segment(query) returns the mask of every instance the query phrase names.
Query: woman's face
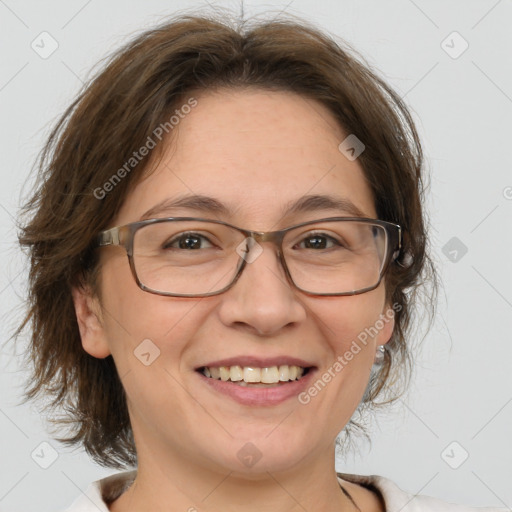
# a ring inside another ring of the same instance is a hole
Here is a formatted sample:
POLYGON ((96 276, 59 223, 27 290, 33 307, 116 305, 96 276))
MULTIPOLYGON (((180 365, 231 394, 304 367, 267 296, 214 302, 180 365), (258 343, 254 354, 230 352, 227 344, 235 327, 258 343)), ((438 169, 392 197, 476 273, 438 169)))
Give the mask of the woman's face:
MULTIPOLYGON (((120 246, 101 249, 101 305, 94 298, 89 312, 84 306, 84 296, 74 292, 84 349, 96 358, 112 354, 125 389, 140 462, 150 459, 164 465, 182 463, 254 475, 267 471, 290 470, 306 464, 328 464, 332 470, 335 439, 355 411, 367 385, 377 345, 388 342, 394 323, 387 320, 375 336, 358 343, 358 335, 374 325, 386 311, 384 283, 374 290, 360 295, 327 297, 307 295, 289 286, 272 244, 262 242, 263 252, 247 266, 233 287, 220 295, 200 298, 165 297, 141 291, 132 276, 126 253, 120 246), (227 383, 223 385, 248 394, 245 398, 217 389, 197 368, 216 365, 227 358, 232 365, 266 366, 298 360, 313 369, 303 379, 305 384, 281 384, 279 391, 227 383), (314 393, 307 392, 319 378, 330 372, 314 393), (295 386, 287 398, 282 390, 288 386, 295 386), (271 401, 271 393, 277 393, 277 400, 271 401), (345 355, 352 348, 350 361, 345 355)), ((191 216, 223 220, 240 227, 260 231, 278 230, 308 220, 339 216, 353 216, 356 208, 366 217, 376 218, 373 198, 358 161, 347 159, 337 147, 349 134, 343 133, 328 110, 318 103, 291 93, 239 90, 196 94, 197 106, 175 126, 169 148, 156 170, 135 186, 111 226, 138 221, 161 202, 194 195, 207 196, 224 205, 230 214, 190 207, 158 208, 149 217, 191 216), (286 213, 293 203, 310 195, 334 197, 354 206, 343 209, 322 208, 286 213)))

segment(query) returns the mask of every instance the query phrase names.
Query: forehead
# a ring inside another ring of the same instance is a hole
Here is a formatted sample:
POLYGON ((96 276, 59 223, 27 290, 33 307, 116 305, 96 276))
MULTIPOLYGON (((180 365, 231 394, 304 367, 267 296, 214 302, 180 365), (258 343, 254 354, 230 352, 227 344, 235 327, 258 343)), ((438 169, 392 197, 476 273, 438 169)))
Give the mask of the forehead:
MULTIPOLYGON (((225 204, 235 217, 228 220, 251 223, 254 229, 265 229, 284 213, 284 208, 304 196, 327 194, 350 201, 367 216, 375 216, 374 201, 358 160, 350 161, 339 151, 338 146, 347 136, 329 110, 319 102, 290 92, 237 89, 194 93, 197 105, 181 118, 168 139, 161 142, 167 146, 156 168, 134 187, 126 199, 117 219, 119 224, 138 220, 147 210, 167 199, 190 195, 210 196, 225 204)), ((182 208, 175 211, 169 211, 169 215, 194 214, 191 210, 182 208)))

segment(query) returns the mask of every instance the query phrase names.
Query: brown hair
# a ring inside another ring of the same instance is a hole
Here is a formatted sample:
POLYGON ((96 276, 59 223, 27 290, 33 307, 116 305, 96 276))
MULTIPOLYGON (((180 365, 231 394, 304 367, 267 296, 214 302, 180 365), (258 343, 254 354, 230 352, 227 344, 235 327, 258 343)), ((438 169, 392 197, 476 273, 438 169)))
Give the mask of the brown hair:
MULTIPOLYGON (((34 192, 22 212, 30 217, 20 230, 20 243, 30 251, 29 310, 17 334, 30 324, 31 336, 27 357, 34 368, 25 395, 25 401, 44 394, 51 399, 46 408, 66 413, 52 422, 72 428, 68 436, 58 439, 70 445, 82 444, 95 461, 104 466, 120 468, 136 464, 137 459, 124 391, 111 356, 101 360, 88 355, 82 348, 70 289, 85 283, 94 285, 98 264, 92 242, 116 215, 126 196, 147 169, 149 157, 131 166, 115 183, 115 189, 104 194, 114 175, 170 116, 186 99, 190 92, 214 88, 256 87, 265 89, 291 91, 322 103, 329 109, 347 133, 356 135, 367 147, 358 158, 374 196, 378 218, 401 224, 404 235, 402 252, 385 277, 389 304, 395 304, 395 328, 380 371, 372 375, 359 410, 369 409, 398 399, 398 383, 405 389, 410 379, 411 358, 406 336, 410 332, 412 312, 423 280, 436 277, 426 250, 425 216, 423 212, 422 149, 411 117, 401 98, 343 45, 303 20, 285 19, 236 24, 214 15, 183 14, 137 37, 110 58, 103 71, 89 81, 53 129, 38 159, 39 179, 34 192), (376 397, 387 393, 387 401, 376 403, 376 397)), ((344 430, 351 426, 364 430, 353 418, 344 430)))

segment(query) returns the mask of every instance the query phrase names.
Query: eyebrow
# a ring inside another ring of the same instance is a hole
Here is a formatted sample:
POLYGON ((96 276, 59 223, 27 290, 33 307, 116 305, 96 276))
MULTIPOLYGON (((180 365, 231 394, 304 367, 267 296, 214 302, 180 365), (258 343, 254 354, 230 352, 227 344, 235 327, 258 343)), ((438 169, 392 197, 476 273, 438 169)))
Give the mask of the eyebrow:
MULTIPOLYGON (((141 220, 147 219, 177 208, 185 208, 207 213, 212 213, 232 217, 234 213, 233 209, 223 203, 212 197, 203 195, 192 194, 178 197, 165 199, 148 210, 141 216, 141 220)), ((308 195, 302 197, 295 201, 291 201, 285 206, 283 214, 284 215, 312 212, 319 210, 340 210, 354 217, 368 217, 353 202, 346 198, 329 195, 308 195)))
POLYGON ((354 217, 367 217, 353 202, 346 198, 329 195, 309 195, 299 198, 297 201, 289 203, 285 214, 292 214, 306 212, 313 212, 319 210, 340 210, 354 217))

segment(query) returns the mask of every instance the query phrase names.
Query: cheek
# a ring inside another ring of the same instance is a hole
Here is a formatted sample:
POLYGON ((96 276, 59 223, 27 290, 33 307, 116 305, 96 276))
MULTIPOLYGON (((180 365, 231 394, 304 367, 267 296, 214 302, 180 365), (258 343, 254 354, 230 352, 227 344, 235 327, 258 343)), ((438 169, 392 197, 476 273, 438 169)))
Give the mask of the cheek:
MULTIPOLYGON (((374 361, 378 335, 382 328, 382 315, 384 303, 384 291, 377 290, 356 296, 341 297, 328 306, 324 304, 318 310, 319 324, 323 330, 324 338, 328 341, 329 347, 328 353, 318 377, 331 390, 329 402, 333 407, 341 401, 344 403, 342 410, 351 410, 356 407, 366 388, 374 361), (351 401, 350 406, 347 401, 351 401)), ((337 411, 341 409, 336 405, 337 411)))
MULTIPOLYGON (((116 294, 116 300, 110 304, 117 318, 111 318, 108 328, 109 343, 119 376, 126 394, 128 406, 132 420, 137 424, 147 424, 152 429, 156 423, 162 431, 166 429, 171 418, 188 418, 192 413, 200 417, 203 412, 196 400, 191 400, 183 385, 181 371, 184 361, 184 355, 190 347, 201 321, 198 317, 197 299, 188 301, 162 297, 138 290, 131 295, 116 294)), ((173 425, 177 436, 186 435, 187 428, 193 427, 183 419, 180 425, 173 425)))
POLYGON ((166 364, 174 361, 177 365, 180 360, 179 356, 201 322, 197 317, 199 299, 183 299, 160 296, 143 291, 138 287, 127 263, 116 258, 102 276, 102 289, 109 292, 104 294, 103 303, 105 334, 120 375, 130 370, 139 370, 141 365, 167 355, 166 364))
POLYGON ((318 429, 322 425, 330 434, 329 440, 335 437, 351 418, 361 401, 368 384, 370 374, 374 360, 377 333, 372 329, 379 320, 385 303, 384 291, 379 289, 361 295, 333 298, 326 301, 312 301, 310 311, 314 318, 316 326, 322 330, 321 334, 322 342, 318 347, 325 350, 322 365, 310 386, 299 397, 299 402, 304 405, 301 417, 306 421, 315 416, 318 429))
POLYGON ((360 295, 340 297, 328 304, 320 304, 317 310, 317 315, 320 320, 319 325, 323 327, 326 339, 330 342, 331 347, 338 355, 343 353, 354 345, 358 345, 362 352, 374 352, 374 339, 382 328, 381 316, 383 312, 385 297, 383 288, 379 287, 375 290, 360 295))

